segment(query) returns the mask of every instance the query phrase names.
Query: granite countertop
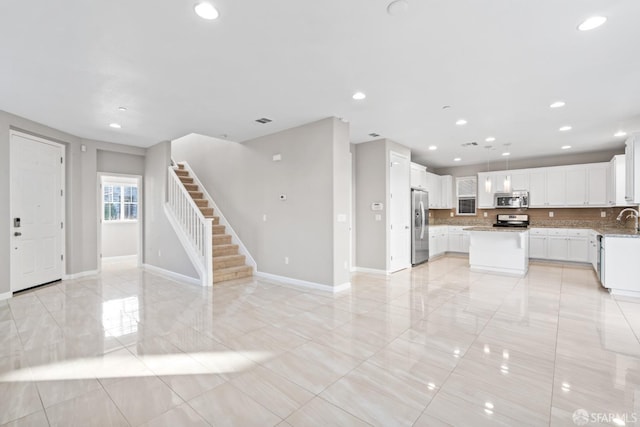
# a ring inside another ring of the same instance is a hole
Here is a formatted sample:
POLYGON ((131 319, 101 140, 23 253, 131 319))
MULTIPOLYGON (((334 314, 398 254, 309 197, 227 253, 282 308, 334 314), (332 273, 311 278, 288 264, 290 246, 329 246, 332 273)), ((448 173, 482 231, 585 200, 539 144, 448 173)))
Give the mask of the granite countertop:
POLYGON ((617 237, 623 237, 640 238, 640 232, 630 229, 608 228, 604 228, 602 229, 595 229, 596 232, 604 236, 617 237))
POLYGON ((499 227, 477 226, 473 226, 468 228, 464 228, 465 231, 471 231, 494 232, 508 232, 517 233, 526 232, 529 230, 526 228, 521 228, 499 227))

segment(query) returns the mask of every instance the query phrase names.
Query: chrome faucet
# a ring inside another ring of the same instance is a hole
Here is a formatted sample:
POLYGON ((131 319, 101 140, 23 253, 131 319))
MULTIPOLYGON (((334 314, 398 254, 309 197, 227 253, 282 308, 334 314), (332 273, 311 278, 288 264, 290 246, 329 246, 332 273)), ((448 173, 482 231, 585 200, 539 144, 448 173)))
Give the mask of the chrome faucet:
POLYGON ((621 221, 623 215, 626 211, 630 211, 631 212, 625 219, 631 218, 630 217, 635 219, 635 229, 636 231, 640 231, 639 225, 638 223, 638 219, 640 215, 639 211, 635 209, 631 208, 624 208, 619 214, 617 218, 617 221, 621 221))

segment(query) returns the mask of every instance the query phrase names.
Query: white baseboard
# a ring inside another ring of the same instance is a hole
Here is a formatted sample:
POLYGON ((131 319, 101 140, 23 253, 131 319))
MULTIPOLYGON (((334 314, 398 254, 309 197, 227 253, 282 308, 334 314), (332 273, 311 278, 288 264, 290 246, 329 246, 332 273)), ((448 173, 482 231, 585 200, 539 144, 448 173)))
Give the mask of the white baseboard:
POLYGON ((385 270, 374 269, 361 267, 355 267, 354 266, 353 271, 361 273, 374 274, 387 275, 391 274, 391 273, 385 270))
POLYGON ((350 289, 352 283, 348 282, 340 285, 335 286, 325 285, 323 284, 296 279, 284 276, 276 275, 257 271, 255 275, 259 277, 284 283, 307 288, 316 289, 328 292, 335 293, 350 289))
POLYGON ((133 255, 119 256, 107 257, 103 257, 102 260, 103 263, 112 263, 128 261, 137 261, 139 255, 135 254, 133 255))
POLYGON ((63 280, 71 280, 85 277, 92 276, 99 274, 98 270, 89 270, 91 271, 86 271, 72 274, 64 275, 62 279, 63 280))
POLYGON ((201 286, 202 284, 200 279, 184 275, 155 266, 148 264, 143 264, 144 269, 156 274, 181 282, 201 286))
POLYGON ((1 293, 0 296, 0 301, 12 298, 12 292, 7 292, 5 293, 1 293))
POLYGON ((629 290, 613 289, 608 289, 609 293, 614 296, 629 297, 636 297, 636 298, 640 297, 640 292, 638 291, 629 290))

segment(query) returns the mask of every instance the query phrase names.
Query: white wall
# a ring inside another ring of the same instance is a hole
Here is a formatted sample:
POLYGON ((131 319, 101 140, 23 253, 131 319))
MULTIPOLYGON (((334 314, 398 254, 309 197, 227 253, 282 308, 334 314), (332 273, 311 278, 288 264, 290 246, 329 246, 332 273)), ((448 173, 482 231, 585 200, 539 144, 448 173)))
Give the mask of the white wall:
POLYGON ((139 226, 139 222, 102 222, 102 259, 113 257, 130 256, 138 254, 139 226))
POLYGON ((343 267, 348 260, 349 235, 348 230, 349 204, 349 136, 348 125, 334 118, 330 118, 245 142, 238 143, 194 134, 174 141, 172 147, 174 160, 188 162, 240 237, 256 261, 260 272, 331 286, 336 286, 349 281, 349 271, 343 267), (279 153, 283 159, 274 163, 272 156, 279 153), (338 215, 346 215, 345 223, 337 221, 338 215), (286 195, 287 201, 280 201, 280 194, 286 195), (289 264, 285 264, 285 257, 289 258, 289 264))
MULTIPOLYGON (((11 129, 27 133, 64 144, 66 148, 66 236, 66 273, 71 274, 97 270, 97 206, 96 199, 97 177, 97 151, 102 150, 144 156, 144 149, 105 142, 83 139, 0 110, 0 199, 9 201, 10 184, 9 177, 10 173, 9 156, 9 133, 11 129), (86 152, 81 151, 82 144, 86 147, 86 152)), ((0 227, 0 294, 10 291, 10 265, 9 254, 10 242, 9 227, 0 227)), ((10 224, 9 203, 0 203, 0 224, 10 224)))
POLYGON ((166 198, 166 192, 168 168, 171 162, 171 145, 169 141, 159 143, 147 149, 145 160, 144 191, 143 195, 144 201, 144 254, 143 263, 186 276, 198 279, 198 275, 167 218, 164 209, 166 198))
POLYGON ((410 150, 406 147, 387 139, 382 139, 369 142, 357 144, 355 153, 356 175, 356 246, 356 267, 384 271, 389 271, 390 255, 390 230, 388 226, 388 219, 390 200, 390 153, 393 151, 410 158, 410 150), (371 204, 375 202, 381 202, 385 205, 383 211, 371 211, 371 204), (376 215, 382 216, 379 221, 375 220, 376 215))

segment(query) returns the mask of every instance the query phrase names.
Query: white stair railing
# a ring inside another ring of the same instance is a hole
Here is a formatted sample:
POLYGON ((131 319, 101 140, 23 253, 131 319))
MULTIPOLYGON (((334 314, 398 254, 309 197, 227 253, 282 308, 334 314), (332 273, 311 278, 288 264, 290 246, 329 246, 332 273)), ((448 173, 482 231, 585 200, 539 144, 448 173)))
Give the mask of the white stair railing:
POLYGON ((212 218, 205 218, 200 210, 182 183, 174 168, 170 166, 169 168, 167 188, 168 196, 167 206, 170 219, 182 229, 183 233, 177 233, 192 262, 198 271, 203 286, 213 286, 213 265, 212 218))
POLYGON ((198 185, 199 190, 198 191, 203 193, 203 198, 208 201, 209 207, 213 207, 215 214, 219 219, 219 224, 225 226, 225 231, 227 234, 232 236, 232 242, 238 245, 240 254, 245 256, 246 264, 252 267, 255 273, 257 269, 257 264, 251 254, 229 222, 213 199, 190 166, 188 162, 184 161, 180 161, 175 163, 181 166, 185 170, 189 172, 189 176, 194 179, 194 184, 198 185))

